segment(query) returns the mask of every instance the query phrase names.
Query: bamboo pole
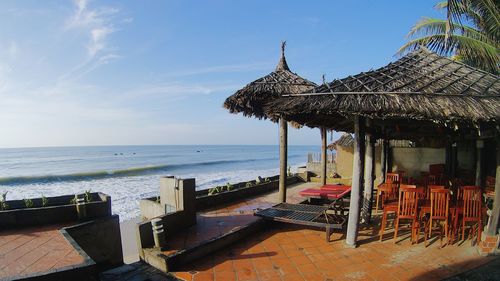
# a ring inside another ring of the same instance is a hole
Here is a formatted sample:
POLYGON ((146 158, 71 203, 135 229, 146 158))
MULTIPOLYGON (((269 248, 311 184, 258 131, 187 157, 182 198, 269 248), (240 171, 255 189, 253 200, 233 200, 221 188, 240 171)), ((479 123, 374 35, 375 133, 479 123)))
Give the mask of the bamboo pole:
POLYGON ((482 148, 484 147, 484 143, 483 140, 477 140, 476 143, 476 166, 475 181, 475 185, 477 186, 481 186, 482 184, 482 148))
POLYGON ((458 143, 456 142, 455 141, 452 145, 452 151, 451 149, 452 157, 452 170, 451 172, 452 178, 456 178, 457 177, 458 167, 458 143))
POLYGON ((287 169, 287 121, 283 118, 281 118, 280 121, 280 164, 279 187, 279 202, 286 202, 286 191, 287 169))
POLYGON ((381 183, 385 182, 386 166, 386 151, 385 138, 384 138, 381 143, 380 156, 380 176, 381 178, 380 183, 381 183))
POLYGON ((360 207, 361 187, 363 175, 362 161, 362 157, 361 152, 363 149, 364 142, 363 129, 360 123, 360 117, 356 116, 354 119, 354 143, 353 166, 353 170, 350 202, 349 209, 349 213, 347 229, 346 242, 347 246, 352 247, 356 247, 358 231, 359 220, 360 214, 360 207))
POLYGON ((321 173, 322 185, 326 185, 327 175, 327 133, 326 128, 322 127, 321 130, 322 152, 321 150, 321 173))
MULTIPOLYGON (((364 170, 364 185, 363 200, 361 216, 363 223, 370 223, 371 217, 372 201, 372 197, 374 185, 374 164, 375 146, 374 137, 370 134, 366 133, 365 153, 364 170)), ((371 126, 371 120, 366 118, 366 126, 369 127, 371 126)))
MULTIPOLYGON (((389 139, 385 139, 384 141, 385 151, 385 174, 392 172, 392 167, 393 163, 391 147, 389 139)), ((385 182, 385 177, 384 180, 385 182)))

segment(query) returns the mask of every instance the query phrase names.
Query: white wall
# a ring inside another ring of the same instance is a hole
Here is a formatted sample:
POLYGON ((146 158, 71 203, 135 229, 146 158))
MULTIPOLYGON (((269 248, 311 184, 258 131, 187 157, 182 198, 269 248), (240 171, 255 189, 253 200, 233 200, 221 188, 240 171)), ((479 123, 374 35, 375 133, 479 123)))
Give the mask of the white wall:
POLYGON ((392 170, 395 171, 401 170, 406 171, 409 176, 416 178, 420 178, 420 172, 425 171, 429 171, 429 164, 441 164, 445 163, 445 148, 392 148, 393 156, 393 165, 392 170))

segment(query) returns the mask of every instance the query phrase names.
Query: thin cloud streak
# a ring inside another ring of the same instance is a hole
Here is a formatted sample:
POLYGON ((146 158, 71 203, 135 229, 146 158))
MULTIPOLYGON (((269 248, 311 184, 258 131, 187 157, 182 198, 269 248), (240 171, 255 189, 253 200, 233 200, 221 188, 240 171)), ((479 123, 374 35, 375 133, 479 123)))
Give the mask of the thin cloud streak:
POLYGON ((185 70, 180 70, 173 73, 168 73, 163 76, 171 78, 179 77, 183 77, 194 76, 204 74, 226 73, 233 72, 240 72, 255 71, 268 70, 273 69, 271 62, 260 62, 256 63, 240 64, 227 65, 211 66, 185 70))
POLYGON ((112 22, 113 17, 120 11, 118 9, 111 7, 101 7, 94 9, 87 8, 89 3, 87 0, 76 0, 75 3, 76 9, 73 16, 68 21, 65 27, 66 30, 82 29, 88 34, 89 40, 87 47, 89 57, 93 58, 101 51, 106 49, 107 45, 107 39, 116 29, 112 22))

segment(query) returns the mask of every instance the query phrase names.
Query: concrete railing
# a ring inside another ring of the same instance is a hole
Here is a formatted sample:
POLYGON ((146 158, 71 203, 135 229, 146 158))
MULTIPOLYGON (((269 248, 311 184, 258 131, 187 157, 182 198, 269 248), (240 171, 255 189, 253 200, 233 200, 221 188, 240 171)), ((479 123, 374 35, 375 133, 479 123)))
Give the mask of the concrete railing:
MULTIPOLYGON (((197 196, 196 201, 196 210, 198 211, 209 208, 233 202, 258 195, 276 190, 278 189, 279 185, 278 176, 274 176, 276 177, 271 177, 269 182, 264 182, 257 184, 253 181, 250 180, 251 186, 246 186, 247 182, 239 183, 237 187, 231 190, 218 193, 212 195, 208 195, 206 191, 204 195, 197 196)), ((298 182, 300 179, 296 176, 292 176, 287 178, 287 185, 292 184, 298 182)))
POLYGON ((53 197, 47 197, 48 203, 46 206, 42 206, 42 198, 37 198, 31 199, 33 206, 28 208, 23 200, 16 200, 6 201, 8 208, 0 211, 0 229, 4 229, 28 226, 36 226, 57 223, 67 222, 79 220, 88 220, 96 218, 111 216, 111 197, 102 193, 91 193, 91 201, 84 204, 85 208, 85 217, 79 217, 75 203, 71 202, 75 195, 69 195, 53 197))
MULTIPOLYGON (((122 249, 120 228, 118 215, 114 215, 112 216, 93 220, 68 227, 63 228, 63 230, 70 235, 79 248, 81 248, 96 264, 98 271, 102 271, 108 269, 119 266, 123 264, 123 253, 122 249)), ((76 248, 76 245, 72 245, 76 248)))
MULTIPOLYGON (((196 191, 196 199, 195 201, 196 211, 198 211, 217 206, 233 202, 235 201, 273 191, 278 189, 278 180, 279 176, 272 176, 274 177, 269 177, 267 183, 264 179, 261 183, 258 183, 254 180, 245 182, 241 182, 231 185, 231 190, 225 190, 214 194, 210 194, 208 189, 196 191)), ((169 212, 163 204, 162 205, 160 197, 152 197, 148 198, 142 199, 139 202, 142 217, 146 219, 150 219, 167 214, 169 212)), ((286 184, 293 184, 299 181, 304 181, 304 175, 289 176, 286 184)))

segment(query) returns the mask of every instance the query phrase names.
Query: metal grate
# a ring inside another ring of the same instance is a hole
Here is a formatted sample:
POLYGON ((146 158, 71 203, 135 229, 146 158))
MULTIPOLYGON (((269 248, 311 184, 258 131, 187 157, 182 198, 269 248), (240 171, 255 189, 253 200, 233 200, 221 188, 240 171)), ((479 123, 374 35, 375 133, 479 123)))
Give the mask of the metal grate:
POLYGON ((316 205, 298 204, 281 203, 272 207, 272 208, 284 210, 298 211, 303 212, 310 212, 315 213, 322 212, 328 209, 328 207, 316 205))
POLYGON ((284 210, 272 208, 268 208, 268 209, 263 210, 256 213, 257 216, 259 216, 271 218, 280 218, 294 220, 307 221, 311 221, 315 219, 320 213, 304 212, 289 210, 284 210))

